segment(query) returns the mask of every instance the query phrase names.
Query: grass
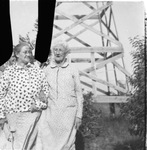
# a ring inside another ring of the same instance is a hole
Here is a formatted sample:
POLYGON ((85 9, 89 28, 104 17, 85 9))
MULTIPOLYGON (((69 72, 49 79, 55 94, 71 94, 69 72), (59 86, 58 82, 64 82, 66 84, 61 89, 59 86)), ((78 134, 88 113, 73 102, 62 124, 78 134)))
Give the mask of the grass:
POLYGON ((124 141, 122 144, 120 143, 115 144, 114 150, 144 150, 144 146, 143 148, 144 144, 144 142, 139 139, 131 139, 133 140, 124 141))
POLYGON ((129 121, 124 119, 123 117, 120 117, 119 107, 120 106, 116 105, 116 115, 114 118, 110 116, 109 105, 107 104, 94 104, 95 109, 101 109, 102 111, 102 116, 99 121, 101 128, 100 134, 97 137, 93 138, 87 138, 89 137, 84 138, 80 132, 77 132, 76 145, 76 150, 143 150, 144 143, 137 137, 130 135, 128 128, 129 124, 129 121))
POLYGON ((93 139, 87 139, 85 143, 85 150, 114 150, 115 145, 119 143, 123 145, 124 141, 128 141, 136 138, 132 136, 129 133, 128 128, 128 124, 126 120, 125 122, 123 118, 113 118, 115 119, 104 117, 106 118, 102 118, 101 122, 102 130, 100 134, 97 138, 93 139), (91 148, 86 146, 90 145, 89 144, 90 142, 91 148), (94 144, 95 143, 97 144, 94 144))
POLYGON ((131 135, 128 129, 129 124, 128 120, 126 120, 122 117, 120 117, 119 108, 120 107, 116 106, 116 115, 114 118, 110 117, 109 106, 108 104, 97 104, 97 107, 95 103, 94 105, 96 109, 101 109, 102 111, 102 117, 100 121, 101 131, 99 136, 95 138, 83 138, 83 140, 80 139, 82 139, 82 135, 77 141, 79 140, 79 148, 77 145, 77 150, 144 150, 140 148, 143 147, 144 144, 138 137, 131 135), (81 144, 83 142, 83 147, 81 144), (81 147, 80 148, 80 143, 81 145, 81 147))

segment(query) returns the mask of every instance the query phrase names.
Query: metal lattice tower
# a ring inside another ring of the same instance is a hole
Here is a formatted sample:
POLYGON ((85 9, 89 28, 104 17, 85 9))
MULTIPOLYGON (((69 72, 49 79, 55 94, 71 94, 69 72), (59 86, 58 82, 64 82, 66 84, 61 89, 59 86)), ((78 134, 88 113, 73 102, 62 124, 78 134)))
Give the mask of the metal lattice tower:
POLYGON ((125 102, 127 98, 129 91, 128 78, 130 75, 128 71, 125 68, 123 56, 124 51, 121 43, 119 39, 114 16, 112 8, 113 2, 97 1, 91 1, 93 2, 85 1, 71 1, 57 0, 55 11, 53 31, 53 41, 57 38, 64 38, 68 42, 71 49, 71 53, 70 55, 71 59, 71 63, 76 63, 78 67, 85 66, 80 68, 80 77, 82 85, 93 92, 95 97, 94 101, 99 102, 114 103, 125 102), (121 82, 123 78, 123 83, 121 82))

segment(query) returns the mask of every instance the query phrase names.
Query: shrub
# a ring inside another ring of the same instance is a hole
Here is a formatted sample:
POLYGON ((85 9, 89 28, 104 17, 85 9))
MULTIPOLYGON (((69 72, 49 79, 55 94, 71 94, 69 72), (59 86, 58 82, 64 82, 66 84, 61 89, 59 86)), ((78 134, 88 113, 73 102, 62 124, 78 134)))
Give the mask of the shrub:
POLYGON ((123 115, 129 120, 131 124, 129 128, 130 133, 134 135, 136 135, 142 138, 142 140, 144 140, 145 130, 145 91, 145 65, 145 52, 144 39, 141 39, 141 41, 138 37, 134 37, 136 38, 130 39, 130 41, 132 45, 135 49, 136 50, 131 53, 133 60, 133 74, 131 78, 129 80, 133 88, 132 94, 129 99, 128 102, 128 103, 122 105, 122 109, 121 110, 123 115))
POLYGON ((144 142, 140 139, 133 140, 135 139, 127 141, 126 141, 122 143, 118 143, 115 145, 113 150, 144 150, 144 142))
POLYGON ((96 110, 93 106, 92 103, 92 98, 93 94, 90 92, 86 93, 88 94, 83 94, 84 100, 83 113, 82 124, 79 129, 80 132, 82 133, 83 137, 91 138, 95 138, 95 137, 99 136, 101 130, 100 121, 101 115, 101 111, 96 110))

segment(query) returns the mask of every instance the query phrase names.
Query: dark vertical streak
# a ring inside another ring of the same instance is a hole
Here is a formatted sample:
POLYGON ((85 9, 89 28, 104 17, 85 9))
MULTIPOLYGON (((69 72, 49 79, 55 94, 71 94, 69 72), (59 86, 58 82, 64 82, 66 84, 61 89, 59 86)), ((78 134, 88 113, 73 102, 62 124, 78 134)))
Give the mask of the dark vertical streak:
POLYGON ((10 15, 10 5, 9 0, 0 0, 0 16, 1 20, 0 27, 0 48, 1 46, 0 53, 0 66, 4 64, 7 60, 8 61, 12 54, 13 47, 12 36, 11 28, 10 15))
POLYGON ((41 62, 42 63, 46 61, 50 52, 50 48, 52 35, 53 23, 54 19, 54 15, 55 5, 56 1, 52 0, 38 0, 38 32, 36 42, 35 55, 35 59, 41 62))

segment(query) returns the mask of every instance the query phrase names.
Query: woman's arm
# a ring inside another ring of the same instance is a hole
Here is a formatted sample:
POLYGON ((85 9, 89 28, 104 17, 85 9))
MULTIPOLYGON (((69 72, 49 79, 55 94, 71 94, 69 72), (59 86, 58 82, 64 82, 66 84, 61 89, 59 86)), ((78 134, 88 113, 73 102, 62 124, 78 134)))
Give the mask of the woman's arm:
POLYGON ((78 130, 82 122, 83 107, 83 99, 84 101, 83 96, 81 86, 79 72, 77 69, 74 69, 74 77, 75 87, 75 91, 77 99, 78 105, 77 112, 75 120, 75 126, 77 130, 78 130))
POLYGON ((83 99, 84 101, 83 97, 81 85, 80 80, 79 71, 76 69, 74 69, 74 74, 75 88, 75 92, 77 97, 78 107, 77 112, 77 116, 76 117, 81 119, 82 118, 83 108, 83 99))
POLYGON ((9 85, 9 77, 8 79, 9 75, 9 71, 7 70, 5 70, 1 76, 0 79, 0 118, 5 118, 4 112, 5 110, 5 104, 4 106, 5 101, 5 97, 7 93, 9 85))
POLYGON ((34 99, 35 100, 35 104, 34 108, 36 106, 37 109, 45 109, 47 107, 49 94, 49 85, 46 79, 44 73, 43 75, 42 82, 40 83, 43 83, 39 86, 41 86, 41 90, 39 94, 37 95, 39 96, 34 99))

